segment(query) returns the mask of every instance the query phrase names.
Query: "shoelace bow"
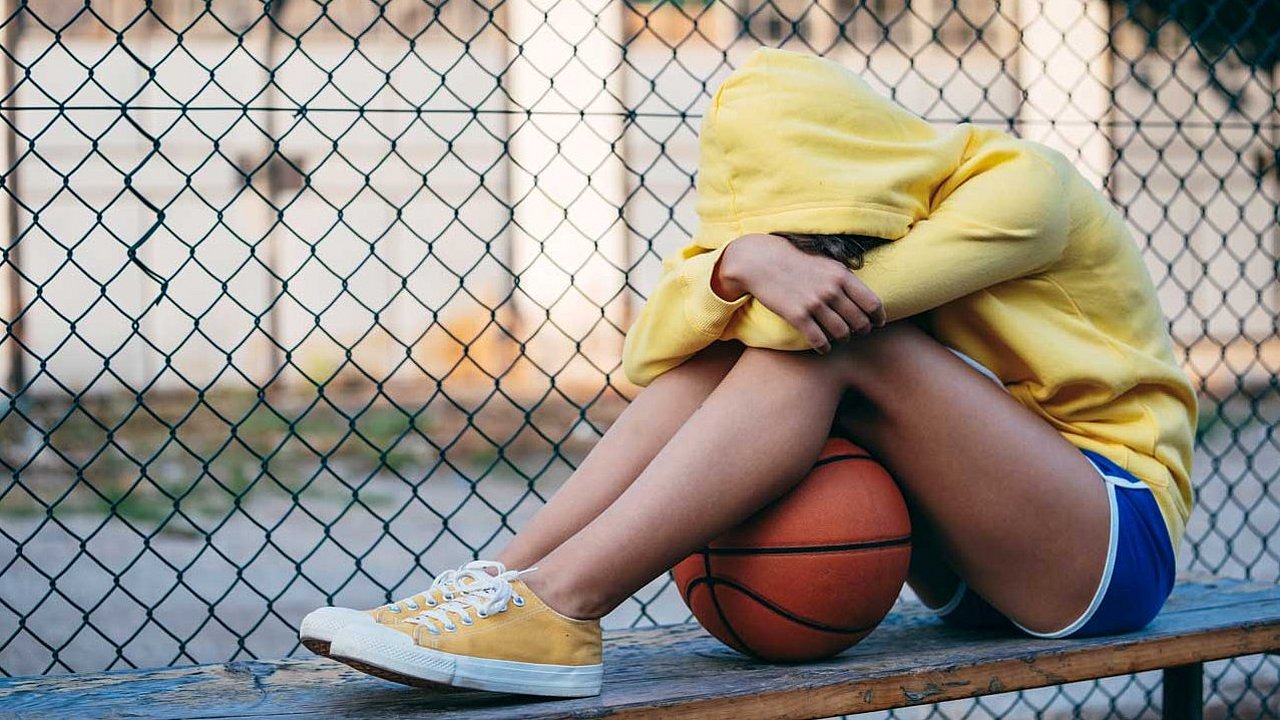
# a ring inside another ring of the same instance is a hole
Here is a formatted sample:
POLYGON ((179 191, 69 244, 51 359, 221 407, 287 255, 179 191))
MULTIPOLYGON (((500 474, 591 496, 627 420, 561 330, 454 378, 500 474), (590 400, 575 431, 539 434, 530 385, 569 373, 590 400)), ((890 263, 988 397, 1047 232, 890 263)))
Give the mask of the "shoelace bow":
MULTIPOLYGON (((428 589, 418 594, 424 597, 427 608, 434 608, 437 604, 432 597, 432 592, 438 589, 443 589, 446 600, 451 599, 453 594, 460 591, 465 580, 473 581, 493 577, 487 570, 492 568, 499 574, 506 572, 505 566, 499 562, 478 560, 467 563, 456 569, 448 569, 437 575, 428 589), (450 590, 451 585, 454 589, 450 590)), ((397 613, 402 612, 401 606, 414 613, 424 608, 413 599, 416 595, 390 603, 385 606, 390 612, 397 613)))
POLYGON ((485 573, 474 582, 461 589, 459 595, 453 599, 442 603, 435 609, 425 611, 405 620, 405 622, 422 625, 430 632, 439 635, 441 630, 456 631, 459 627, 448 617, 451 613, 458 616, 460 624, 469 626, 475 623, 470 614, 473 609, 477 618, 485 618, 495 613, 506 611, 509 603, 521 608, 525 603, 524 598, 513 589, 512 581, 537 569, 537 567, 519 571, 512 570, 500 572, 496 577, 485 573))

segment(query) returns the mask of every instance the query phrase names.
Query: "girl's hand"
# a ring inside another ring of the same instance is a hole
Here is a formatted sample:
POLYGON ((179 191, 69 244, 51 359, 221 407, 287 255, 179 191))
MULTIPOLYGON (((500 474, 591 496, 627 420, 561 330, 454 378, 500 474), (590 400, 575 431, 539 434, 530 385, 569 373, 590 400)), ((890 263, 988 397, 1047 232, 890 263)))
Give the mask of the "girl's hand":
POLYGON ((885 314, 879 298, 867 288, 845 264, 830 258, 804 252, 782 237, 764 234, 752 234, 737 238, 726 247, 718 264, 717 275, 720 284, 733 298, 747 292, 799 330, 815 350, 824 354, 830 350, 832 341, 842 341, 884 325, 885 314))

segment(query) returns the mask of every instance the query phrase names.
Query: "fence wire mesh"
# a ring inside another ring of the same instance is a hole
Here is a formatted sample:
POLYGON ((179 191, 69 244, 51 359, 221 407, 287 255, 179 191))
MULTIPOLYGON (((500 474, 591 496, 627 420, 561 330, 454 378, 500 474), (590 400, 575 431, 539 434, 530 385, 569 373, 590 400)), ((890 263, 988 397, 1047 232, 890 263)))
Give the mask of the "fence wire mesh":
MULTIPOLYGON (((0 521, 0 671, 7 675, 76 672, 300 654, 294 623, 321 603, 365 607, 421 589, 438 570, 495 551, 566 477, 635 393, 620 370, 621 338, 667 254, 685 242, 692 228, 697 123, 717 81, 760 44, 822 53, 854 68, 878 88, 933 122, 977 122, 1041 141, 1065 152, 1122 207, 1148 262, 1187 372, 1198 385, 1203 409, 1195 467, 1198 500, 1180 568, 1269 581, 1280 579, 1280 501, 1271 490, 1280 472, 1277 260, 1280 10, 1274 1, 928 0, 515 0, 282 2, 5 0, 0 32, 3 55, 3 298, 0 521)), ((1158 676, 1147 674, 904 711, 896 716, 1147 715, 1159 706, 1158 676)), ((1276 715, 1277 660, 1258 656, 1211 666, 1210 716, 1276 715)), ((689 616, 664 577, 607 618, 612 627, 684 621, 689 616)))

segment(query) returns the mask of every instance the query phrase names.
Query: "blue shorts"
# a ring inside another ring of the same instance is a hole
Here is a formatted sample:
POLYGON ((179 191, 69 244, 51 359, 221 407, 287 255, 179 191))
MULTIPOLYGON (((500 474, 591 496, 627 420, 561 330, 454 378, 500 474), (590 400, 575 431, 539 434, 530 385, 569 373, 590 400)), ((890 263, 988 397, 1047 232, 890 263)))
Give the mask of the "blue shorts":
MULTIPOLYGON (((934 611, 944 622, 966 628, 1015 628, 1033 636, 1050 638, 1086 637, 1135 631, 1147 625, 1157 614, 1172 590, 1175 578, 1176 560, 1167 527, 1151 489, 1147 485, 1106 457, 1094 451, 1080 449, 1098 471, 1108 490, 1111 515, 1109 550, 1102 578, 1089 606, 1079 618, 1057 632, 1043 633, 1030 630, 1004 616, 962 582, 949 602, 934 611)), ((993 379, 994 375, 967 356, 952 349, 963 360, 993 379)))

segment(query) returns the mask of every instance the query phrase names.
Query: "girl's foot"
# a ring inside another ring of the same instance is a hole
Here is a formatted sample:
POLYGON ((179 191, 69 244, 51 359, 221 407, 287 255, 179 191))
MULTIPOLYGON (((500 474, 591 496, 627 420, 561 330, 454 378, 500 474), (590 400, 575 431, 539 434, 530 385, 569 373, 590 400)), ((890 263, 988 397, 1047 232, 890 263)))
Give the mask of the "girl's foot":
POLYGON ((329 656, 369 674, 410 685, 441 684, 484 690, 522 694, 571 697, 599 695, 602 677, 602 640, 599 620, 579 620, 567 617, 546 606, 519 577, 523 572, 507 571, 495 576, 476 577, 452 600, 395 624, 362 623, 345 626, 333 639, 329 656))
POLYGON ((475 561, 464 564, 457 569, 446 570, 436 577, 429 588, 408 598, 367 610, 362 610, 340 607, 322 607, 305 616, 300 624, 299 637, 303 645, 317 655, 328 656, 332 640, 343 627, 354 624, 376 625, 397 623, 420 612, 431 609, 452 599, 459 592, 459 588, 471 583, 480 574, 489 575, 505 573, 505 568, 501 563, 486 561, 475 561))

